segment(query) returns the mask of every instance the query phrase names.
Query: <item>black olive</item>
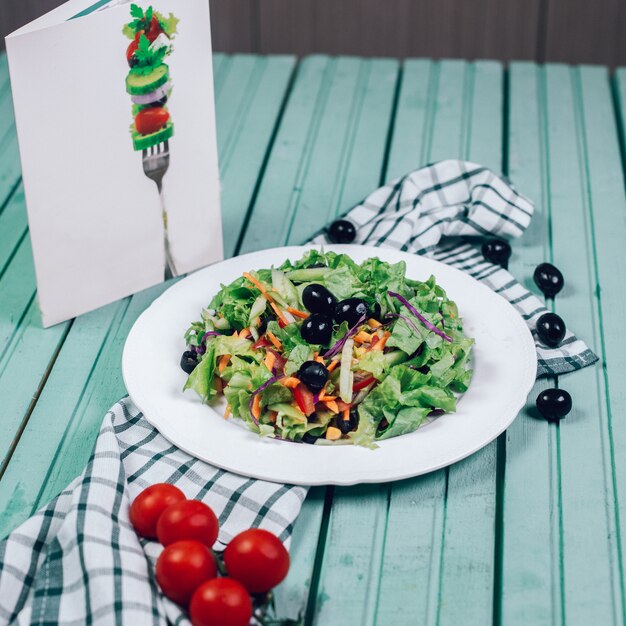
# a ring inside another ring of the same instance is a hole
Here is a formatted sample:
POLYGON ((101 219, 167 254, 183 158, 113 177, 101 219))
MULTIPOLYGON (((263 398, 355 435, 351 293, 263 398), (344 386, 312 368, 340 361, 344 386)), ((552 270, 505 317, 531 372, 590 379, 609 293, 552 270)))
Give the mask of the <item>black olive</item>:
POLYGON ((265 312, 260 316, 260 320, 258 330, 259 333, 262 334, 266 332, 268 322, 276 319, 276 316, 272 313, 265 312))
POLYGON ((195 368, 198 364, 197 358, 197 354, 192 351, 184 351, 181 357, 180 366, 187 374, 191 374, 195 368))
POLYGON ((319 392, 324 386, 328 380, 329 376, 328 369, 322 364, 316 361, 305 361, 298 370, 298 377, 307 388, 313 392, 319 392))
POLYGON ((533 277, 536 284, 546 297, 553 297, 561 291, 564 285, 564 279, 560 270, 550 263, 542 263, 535 269, 533 277))
POLYGON ((133 53, 128 60, 129 67, 131 67, 131 68, 137 65, 139 61, 136 55, 133 53))
POLYGON ((343 244, 352 243, 356 237, 356 228, 352 223, 344 219, 340 219, 333 222, 329 227, 327 231, 328 237, 332 243, 343 244))
POLYGON ((342 433, 342 434, 346 434, 356 429, 358 425, 359 420, 359 416, 357 408, 352 408, 350 411, 348 420, 343 419, 343 417, 339 416, 336 418, 337 426, 342 433))
POLYGON ((165 105, 167 103, 168 99, 167 95, 163 96, 163 97, 156 101, 151 102, 149 106, 152 107, 161 107, 165 105))
POLYGON ((360 318, 364 316, 367 318, 370 313, 367 303, 363 300, 357 297, 353 297, 341 301, 336 305, 334 318, 336 322, 340 324, 345 320, 348 324, 350 328, 356 325, 360 318))
POLYGON ((305 307, 312 313, 321 313, 332 316, 334 311, 334 307, 337 302, 336 298, 327 288, 320 284, 310 284, 305 287, 302 294, 302 300, 305 307))
POLYGON ((543 391, 539 394, 536 400, 536 404, 537 408, 543 417, 550 422, 555 422, 563 418, 571 411, 572 405, 572 399, 569 393, 563 389, 551 388, 543 391))
POLYGON ((303 435, 302 439, 302 443, 313 444, 316 442, 319 437, 312 434, 308 432, 303 435))
POLYGON ((494 264, 499 265, 506 269, 508 266, 508 261, 511 255, 511 246, 507 241, 499 239, 491 239, 483 243, 482 248, 482 254, 486 260, 494 264))
POLYGON ((376 302, 374 304, 369 307, 369 314, 371 318, 378 320, 380 320, 382 312, 380 303, 376 302))
POLYGON ((564 338, 566 331, 566 327, 565 323, 561 317, 554 313, 548 312, 539 317, 536 324, 536 329, 539 339, 546 345, 553 348, 558 346, 564 338))
POLYGON ((332 335, 332 321, 328 316, 318 313, 314 313, 304 320, 300 330, 301 336, 307 343, 314 344, 328 345, 332 335))

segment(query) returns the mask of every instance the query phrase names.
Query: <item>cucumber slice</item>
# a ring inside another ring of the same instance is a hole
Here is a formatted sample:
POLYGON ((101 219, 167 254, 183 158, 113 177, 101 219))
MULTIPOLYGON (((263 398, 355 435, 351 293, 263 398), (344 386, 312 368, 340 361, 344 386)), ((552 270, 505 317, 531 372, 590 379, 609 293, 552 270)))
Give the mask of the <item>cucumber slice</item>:
POLYGON ((331 268, 325 267, 321 267, 317 268, 308 268, 296 270, 286 271, 286 275, 289 280, 297 282, 313 282, 317 280, 323 280, 324 276, 331 271, 331 268))
POLYGON ((135 131, 132 132, 133 145, 135 150, 143 150, 158 144, 172 137, 174 133, 174 127, 172 122, 169 120, 163 128, 156 132, 148 135, 142 135, 135 131))
POLYGON ((155 68, 150 72, 146 74, 140 74, 131 70, 127 76, 126 81, 126 91, 131 95, 142 95, 150 93, 154 91, 169 80, 169 67, 165 64, 161 64, 155 68))

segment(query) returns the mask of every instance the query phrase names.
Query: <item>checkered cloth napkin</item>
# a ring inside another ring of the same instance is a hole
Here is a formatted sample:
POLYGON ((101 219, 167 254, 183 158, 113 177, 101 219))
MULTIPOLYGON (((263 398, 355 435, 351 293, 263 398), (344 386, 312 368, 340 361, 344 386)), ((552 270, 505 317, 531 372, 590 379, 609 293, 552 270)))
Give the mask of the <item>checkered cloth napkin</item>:
MULTIPOLYGON (((235 533, 254 525, 271 530, 287 543, 307 489, 253 480, 219 470, 180 451, 157 432, 127 397, 116 404, 106 415, 92 455, 83 473, 58 497, 15 530, 0 545, 0 623, 49 625, 56 624, 189 624, 183 612, 160 594, 152 575, 160 547, 156 542, 139 540, 128 521, 128 506, 141 489, 157 481, 177 484, 187 496, 203 500, 217 512, 221 527, 217 548, 223 547, 235 533)), ((521 286, 509 272, 484 261, 474 238, 486 236, 517 237, 529 225, 534 206, 490 170, 468 162, 446 161, 427 166, 380 188, 348 213, 347 218, 357 226, 357 242, 388 246, 427 255, 464 270, 511 301, 532 329, 538 317, 546 310, 538 299, 521 286)), ((538 375, 570 372, 598 360, 583 342, 569 333, 559 349, 549 349, 538 344, 538 375)), ((324 233, 313 239, 314 243, 327 243, 324 233)))

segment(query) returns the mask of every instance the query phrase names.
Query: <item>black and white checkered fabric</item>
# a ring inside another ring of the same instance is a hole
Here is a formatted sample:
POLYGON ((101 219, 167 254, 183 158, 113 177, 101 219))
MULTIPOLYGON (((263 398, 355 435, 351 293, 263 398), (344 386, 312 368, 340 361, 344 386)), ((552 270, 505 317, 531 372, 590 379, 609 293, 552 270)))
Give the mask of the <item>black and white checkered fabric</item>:
POLYGON ((140 540, 130 524, 128 514, 129 504, 144 487, 159 482, 175 483, 189 498, 201 499, 214 510, 220 521, 220 532, 216 548, 221 549, 234 535, 250 527, 259 526, 273 532, 288 544, 293 526, 307 492, 306 488, 254 480, 220 470, 190 456, 172 445, 153 428, 129 399, 125 398, 112 407, 105 417, 94 451, 83 473, 54 500, 10 534, 0 545, 0 624, 34 624, 50 626, 54 624, 119 624, 136 626, 151 624, 190 624, 181 609, 161 595, 154 579, 154 565, 162 547, 155 541, 140 540))
MULTIPOLYGON (((151 426, 127 397, 116 404, 107 414, 89 462, 82 475, 48 505, 15 530, 0 545, 0 623, 50 625, 114 624, 138 626, 145 624, 190 624, 182 611, 160 594, 152 572, 161 547, 155 542, 139 540, 128 521, 128 505, 143 488, 158 481, 176 484, 187 496, 203 500, 217 512, 221 527, 219 542, 222 546, 241 530, 254 526, 266 528, 288 543, 292 528, 306 494, 306 489, 244 478, 218 469, 193 458, 170 444, 151 426)), ((517 237, 529 226, 533 205, 494 173, 473 163, 445 161, 420 169, 372 193, 346 216, 358 227, 357 242, 389 246, 433 257, 470 273, 513 303, 531 328, 546 308, 505 270, 485 262, 472 236, 517 237)), ((561 348, 552 350, 538 344, 539 375, 569 372, 593 363, 598 358, 578 339, 569 333, 561 348)), ((317 243, 327 242, 323 233, 313 240, 317 243)))
MULTIPOLYGON (((523 234, 533 215, 533 204, 492 171, 474 163, 455 160, 447 160, 432 164, 412 172, 376 190, 345 216, 357 227, 356 243, 390 247, 431 257, 468 273, 508 300, 526 321, 535 338, 538 360, 537 377, 567 373, 594 363, 598 358, 585 344, 568 330, 559 348, 549 348, 538 340, 535 330, 537 319, 547 311, 541 300, 526 289, 507 270, 485 261, 480 248, 485 237, 516 238, 523 234)), ((310 241, 317 244, 329 243, 325 233, 321 233, 310 241)))

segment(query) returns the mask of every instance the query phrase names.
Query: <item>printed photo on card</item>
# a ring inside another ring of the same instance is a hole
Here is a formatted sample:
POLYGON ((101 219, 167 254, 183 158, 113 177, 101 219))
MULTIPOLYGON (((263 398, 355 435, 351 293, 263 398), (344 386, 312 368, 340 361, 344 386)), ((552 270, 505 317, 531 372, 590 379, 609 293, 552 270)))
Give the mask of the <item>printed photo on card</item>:
POLYGON ((223 258, 209 13, 207 0, 173 0, 89 2, 73 0, 6 37, 6 41, 25 193, 43 326, 55 324, 223 258))

